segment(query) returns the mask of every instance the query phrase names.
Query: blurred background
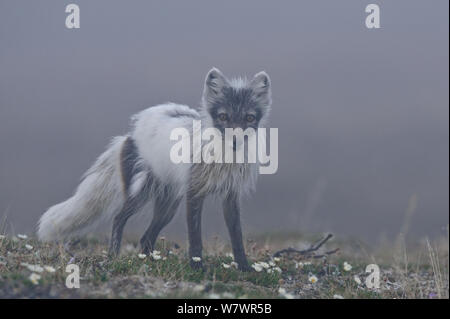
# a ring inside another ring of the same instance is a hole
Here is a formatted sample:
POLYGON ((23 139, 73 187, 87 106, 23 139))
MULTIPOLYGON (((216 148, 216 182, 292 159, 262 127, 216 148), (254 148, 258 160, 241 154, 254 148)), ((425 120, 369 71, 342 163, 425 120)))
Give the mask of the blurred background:
MULTIPOLYGON (((8 232, 33 233, 39 217, 48 207, 70 197, 82 174, 105 148, 112 136, 127 133, 130 115, 149 106, 169 101, 195 106, 199 105, 205 73, 214 65, 228 76, 247 75, 266 69, 273 82, 273 109, 269 126, 279 128, 279 169, 276 175, 261 175, 256 194, 246 202, 242 216, 245 233, 280 232, 326 232, 355 237, 371 242, 405 233, 409 239, 441 235, 449 220, 449 3, 445 0, 431 1, 260 1, 100 1, 74 0, 81 10, 81 29, 65 29, 65 8, 69 1, 24 1, 2 0, 0 4, 0 216, 7 216, 8 232), (381 11, 381 30, 365 28, 366 4, 379 3, 381 11)), ((226 235, 222 214, 216 202, 210 200, 204 212, 204 236, 226 235)), ((163 234, 186 238, 185 212, 183 208, 163 234)), ((126 229, 129 236, 140 231, 147 223, 135 223, 126 229)))

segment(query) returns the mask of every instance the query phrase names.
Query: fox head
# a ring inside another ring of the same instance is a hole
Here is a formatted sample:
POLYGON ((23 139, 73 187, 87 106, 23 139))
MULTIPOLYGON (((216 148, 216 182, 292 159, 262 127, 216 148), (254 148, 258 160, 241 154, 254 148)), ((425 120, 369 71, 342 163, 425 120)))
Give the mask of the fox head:
POLYGON ((212 125, 224 134, 225 128, 240 128, 245 131, 248 128, 256 129, 263 124, 270 110, 271 104, 271 84, 269 76, 264 72, 259 72, 250 80, 244 78, 240 78, 228 80, 218 68, 212 68, 208 73, 205 80, 202 102, 203 102, 204 111, 209 115, 212 121, 212 125))

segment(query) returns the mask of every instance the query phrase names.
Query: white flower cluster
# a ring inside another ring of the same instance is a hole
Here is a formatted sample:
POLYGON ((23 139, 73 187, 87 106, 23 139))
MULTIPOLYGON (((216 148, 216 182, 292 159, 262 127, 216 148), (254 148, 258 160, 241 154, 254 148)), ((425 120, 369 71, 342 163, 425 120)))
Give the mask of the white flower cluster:
POLYGON ((223 268, 227 269, 232 268, 232 267, 237 269, 238 267, 238 263, 237 263, 233 261, 234 262, 229 263, 231 264, 223 263, 222 264, 223 268))
MULTIPOLYGON (((154 260, 161 260, 161 259, 165 260, 167 258, 160 255, 160 251, 156 250, 152 250, 154 251, 150 253, 149 256, 150 257, 154 260)), ((144 259, 148 256, 146 254, 140 253, 139 255, 138 253, 138 258, 143 259, 144 259)))
POLYGON ((282 272, 281 268, 276 265, 276 262, 280 261, 280 259, 276 257, 275 258, 267 262, 262 261, 253 263, 251 267, 252 267, 255 271, 260 272, 266 269, 267 273, 272 273, 276 272, 280 273, 282 272))
POLYGON ((39 265, 35 265, 26 263, 21 263, 21 266, 25 266, 28 270, 32 272, 28 278, 34 285, 38 285, 41 278, 41 275, 38 274, 44 272, 44 270, 49 273, 53 273, 57 270, 54 267, 50 266, 45 266, 43 267, 39 265))

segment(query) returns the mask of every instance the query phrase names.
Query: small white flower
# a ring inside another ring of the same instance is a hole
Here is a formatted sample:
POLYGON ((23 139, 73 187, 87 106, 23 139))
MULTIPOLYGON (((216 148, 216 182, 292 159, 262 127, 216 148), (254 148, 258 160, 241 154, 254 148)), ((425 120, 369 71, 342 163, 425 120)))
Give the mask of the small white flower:
POLYGON ((276 262, 279 262, 280 260, 280 258, 279 257, 275 257, 272 259, 276 262))
POLYGON ((231 299, 235 298, 234 294, 233 294, 229 292, 225 292, 222 294, 222 298, 231 299))
POLYGON ((288 293, 287 292, 285 288, 279 288, 278 292, 279 292, 280 295, 287 299, 294 299, 294 296, 292 294, 288 293))
POLYGON ((161 251, 155 250, 151 253, 150 252, 150 256, 154 259, 152 260, 159 260, 163 258, 160 256, 160 252, 161 251))
POLYGON ((33 273, 29 276, 29 280, 35 285, 38 285, 39 283, 39 279, 40 281, 41 277, 39 274, 33 273))
POLYGON ((220 299, 220 295, 219 295, 215 293, 210 293, 208 296, 208 298, 213 299, 220 299))
POLYGON ((263 268, 259 263, 254 263, 253 265, 252 263, 252 268, 256 269, 255 270, 255 271, 260 272, 264 269, 263 268))
POLYGON ((304 268, 302 267, 313 264, 310 262, 295 262, 295 267, 296 269, 300 268, 304 268))
POLYGON ((274 261, 272 261, 272 260, 268 262, 271 267, 274 267, 276 265, 274 261))
POLYGON ((34 247, 28 244, 26 244, 25 247, 27 250, 32 250, 33 248, 34 247))
POLYGON ((270 267, 268 270, 267 268, 267 273, 272 273, 273 271, 272 267, 271 269, 270 267))
POLYGON ((334 294, 333 297, 335 299, 344 299, 344 297, 340 295, 336 294, 334 294))
POLYGON ((28 238, 28 236, 24 234, 18 234, 17 236, 19 239, 23 239, 24 240, 28 238))
POLYGON ((354 278, 355 282, 359 285, 362 283, 361 278, 360 280, 359 276, 355 275, 354 278))
POLYGON ((0 240, 7 238, 5 237, 7 236, 1 235, 0 236, 0 240))
POLYGON ((138 258, 143 259, 147 258, 146 257, 146 254, 140 253, 139 255, 138 253, 138 258))
POLYGON ((231 265, 224 263, 222 263, 223 268, 228 269, 232 266, 231 265))
POLYGON ((40 273, 44 271, 44 268, 40 267, 42 266, 37 265, 33 265, 26 263, 21 263, 21 265, 25 267, 29 270, 33 272, 35 272, 40 273))
POLYGON ((232 261, 230 265, 235 268, 237 269, 238 267, 238 263, 233 261, 233 263, 232 261))
POLYGON ((267 268, 266 269, 270 267, 270 265, 266 262, 261 262, 259 263, 263 268, 267 268))
POLYGON ((343 269, 346 271, 350 271, 352 268, 352 267, 349 263, 345 262, 344 261, 343 269))
POLYGON ((200 262, 201 261, 201 257, 192 257, 192 260, 195 262, 200 262))
POLYGON ((279 273, 282 273, 282 269, 279 267, 274 267, 273 270, 279 273))
POLYGON ((194 292, 201 292, 205 290, 205 286, 203 285, 197 284, 199 285, 194 286, 193 289, 194 292))
POLYGON ((315 275, 311 275, 308 280, 313 284, 315 284, 318 280, 318 279, 315 275))
POLYGON ((45 271, 46 271, 50 273, 54 273, 56 271, 55 268, 54 268, 51 266, 44 266, 45 271))
POLYGON ((234 258, 234 257, 233 253, 229 252, 224 255, 227 257, 234 258))

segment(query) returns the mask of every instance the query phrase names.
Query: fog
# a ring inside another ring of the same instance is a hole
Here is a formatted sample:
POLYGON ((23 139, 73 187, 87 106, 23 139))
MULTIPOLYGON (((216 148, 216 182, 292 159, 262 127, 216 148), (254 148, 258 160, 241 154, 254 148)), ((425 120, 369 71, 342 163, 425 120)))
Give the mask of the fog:
MULTIPOLYGON (((111 137, 127 133, 131 115, 147 107, 168 101, 198 106, 205 76, 213 65, 229 76, 247 75, 266 70, 271 77, 273 88, 273 106, 269 126, 279 128, 279 168, 277 174, 260 176, 256 193, 246 201, 242 214, 244 233, 279 232, 329 232, 374 241, 384 236, 394 238, 403 228, 410 239, 441 235, 449 220, 449 54, 448 1, 381 1, 381 29, 365 28, 365 6, 372 1, 104 1, 73 0, 81 10, 81 28, 69 30, 65 26, 67 1, 21 1, 5 0, 0 2, 0 215, 7 215, 8 231, 32 233, 39 217, 48 207, 70 197, 82 174, 105 148, 111 137)), ((210 202, 204 210, 204 236, 227 234, 219 207, 210 202)), ((184 207, 163 234, 186 237, 184 207)), ((131 225, 126 231, 132 235, 137 229, 131 225)))

